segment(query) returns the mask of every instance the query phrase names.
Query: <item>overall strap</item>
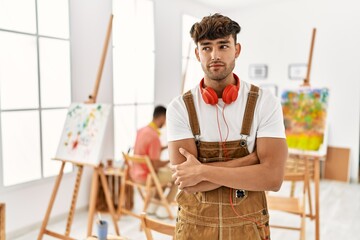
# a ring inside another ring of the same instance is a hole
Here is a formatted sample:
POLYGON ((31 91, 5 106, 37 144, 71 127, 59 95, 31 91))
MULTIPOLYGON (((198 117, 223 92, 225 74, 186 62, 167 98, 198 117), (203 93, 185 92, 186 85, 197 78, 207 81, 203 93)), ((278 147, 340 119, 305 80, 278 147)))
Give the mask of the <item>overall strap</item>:
POLYGON ((258 96, 259 87, 255 86, 256 85, 251 85, 251 88, 248 94, 248 97, 244 114, 243 118, 243 122, 241 131, 241 135, 244 135, 249 136, 253 120, 254 113, 257 100, 258 96))
POLYGON ((187 110, 190 124, 192 132, 195 137, 198 137, 200 134, 200 128, 196 112, 194 103, 193 96, 190 90, 184 94, 183 95, 183 99, 185 103, 187 110))

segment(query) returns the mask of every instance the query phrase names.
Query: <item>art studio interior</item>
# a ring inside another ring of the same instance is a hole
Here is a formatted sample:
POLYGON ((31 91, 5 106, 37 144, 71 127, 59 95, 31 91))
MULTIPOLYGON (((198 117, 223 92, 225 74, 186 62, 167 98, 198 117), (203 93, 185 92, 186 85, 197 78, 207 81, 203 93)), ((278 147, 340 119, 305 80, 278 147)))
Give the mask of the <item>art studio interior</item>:
MULTIPOLYGON (((168 141, 170 126, 181 122, 172 123, 177 109, 172 101, 192 89, 205 90, 200 83, 206 71, 196 52, 200 43, 196 44, 189 34, 193 24, 217 12, 238 23, 242 27, 235 40, 242 46, 233 70, 239 79, 239 94, 244 82, 260 87, 259 97, 265 92, 277 102, 283 117, 284 137, 288 150, 284 164, 283 181, 280 189, 260 191, 267 205, 269 219, 260 224, 235 212, 239 222, 252 225, 257 236, 250 239, 269 239, 280 240, 359 239, 354 229, 360 227, 360 184, 359 179, 360 151, 360 30, 359 2, 354 0, 170 0, 53 0, 2 0, 0 7, 0 240, 59 239, 126 239, 130 240, 153 239, 193 239, 181 231, 189 222, 179 218, 186 209, 176 199, 169 201, 171 180, 165 184, 160 179, 159 171, 149 155, 138 155, 134 146, 138 139, 139 129, 146 127, 154 129, 162 148, 160 160, 174 163, 173 158, 180 153, 172 153, 176 141, 168 141), (146 182, 139 184, 131 178, 131 166, 141 164, 149 171, 146 182), (162 105, 172 112, 171 119, 156 126, 154 108, 162 105), (150 212, 149 208, 156 205, 156 212, 150 212), (162 234, 156 227, 167 230, 162 234)), ((255 191, 245 189, 233 189, 235 199, 229 200, 245 199, 255 191)), ((221 139, 220 149, 225 148, 226 139, 219 127, 211 130, 221 139)), ((188 193, 203 204, 198 196, 207 196, 205 191, 188 193)), ((213 239, 231 239, 219 229, 213 239)), ((219 119, 210 115, 200 117, 200 121, 212 119, 219 124, 219 119)), ((223 119, 221 112, 227 111, 225 105, 219 109, 219 118, 223 119)), ((176 181, 179 168, 172 169, 176 181)), ((261 179, 265 175, 258 175, 253 181, 261 179)), ((255 152, 261 149, 260 145, 253 148, 255 152)), ((207 106, 217 110, 219 105, 207 106)), ((258 165, 263 162, 258 154, 258 165)))

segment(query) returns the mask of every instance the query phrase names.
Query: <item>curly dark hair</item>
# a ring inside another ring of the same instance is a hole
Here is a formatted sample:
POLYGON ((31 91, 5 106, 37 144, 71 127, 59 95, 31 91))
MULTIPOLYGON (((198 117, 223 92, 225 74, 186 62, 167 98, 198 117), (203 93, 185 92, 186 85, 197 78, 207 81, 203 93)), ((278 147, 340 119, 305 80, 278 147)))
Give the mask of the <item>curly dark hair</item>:
POLYGON ((232 20, 228 17, 222 15, 216 12, 215 14, 204 17, 201 21, 194 24, 190 30, 190 34, 196 45, 200 41, 206 39, 213 40, 231 35, 233 36, 235 42, 236 44, 236 35, 240 32, 241 28, 238 23, 232 20))

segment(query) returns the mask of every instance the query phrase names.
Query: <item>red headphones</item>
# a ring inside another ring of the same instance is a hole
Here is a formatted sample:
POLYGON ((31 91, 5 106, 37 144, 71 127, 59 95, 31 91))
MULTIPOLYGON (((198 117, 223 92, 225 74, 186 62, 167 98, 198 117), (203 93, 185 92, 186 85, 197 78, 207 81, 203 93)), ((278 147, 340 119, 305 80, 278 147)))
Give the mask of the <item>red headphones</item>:
MULTIPOLYGON (((233 74, 234 77, 236 81, 236 85, 231 84, 227 85, 223 91, 222 96, 223 101, 227 104, 231 104, 233 102, 237 99, 238 93, 240 86, 240 81, 237 75, 233 74)), ((218 97, 215 91, 215 90, 210 87, 204 87, 204 79, 202 79, 200 83, 200 89, 202 97, 206 104, 214 105, 218 103, 218 97)))

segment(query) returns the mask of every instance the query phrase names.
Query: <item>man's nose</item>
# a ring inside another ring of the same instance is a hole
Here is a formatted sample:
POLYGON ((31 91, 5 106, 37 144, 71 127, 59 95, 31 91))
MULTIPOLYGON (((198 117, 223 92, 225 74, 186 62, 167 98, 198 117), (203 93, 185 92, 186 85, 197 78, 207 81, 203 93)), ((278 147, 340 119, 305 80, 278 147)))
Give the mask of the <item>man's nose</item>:
POLYGON ((215 49, 214 49, 211 54, 211 59, 214 60, 219 60, 220 58, 219 52, 215 49))

